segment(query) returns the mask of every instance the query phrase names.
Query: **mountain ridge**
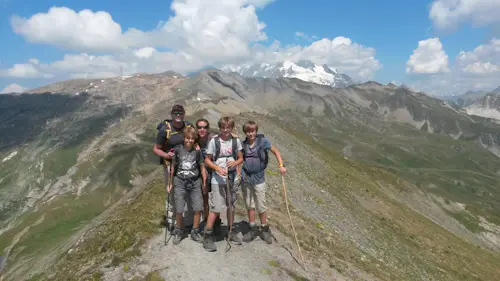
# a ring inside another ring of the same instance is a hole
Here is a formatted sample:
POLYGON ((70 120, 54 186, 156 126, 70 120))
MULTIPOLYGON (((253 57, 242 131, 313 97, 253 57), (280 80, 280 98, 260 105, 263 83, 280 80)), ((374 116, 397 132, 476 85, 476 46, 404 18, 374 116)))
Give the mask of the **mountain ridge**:
POLYGON ((312 61, 306 60, 301 60, 295 63, 288 60, 283 60, 285 61, 272 64, 267 63, 255 64, 248 66, 241 66, 235 67, 231 66, 227 66, 221 69, 227 72, 235 72, 242 76, 247 77, 279 78, 281 77, 302 79, 304 81, 341 88, 354 84, 352 80, 348 75, 340 73, 335 69, 331 68, 325 64, 321 65, 314 64, 312 61))
MULTIPOLYGON (((206 70, 193 77, 179 77, 141 74, 109 79, 64 81, 29 91, 49 94, 26 94, 23 98, 58 97, 90 100, 83 102, 68 102, 66 116, 52 115, 62 105, 46 101, 33 108, 12 107, 0 96, 0 103, 13 111, 0 111, 0 124, 10 124, 13 120, 22 124, 30 117, 38 120, 38 131, 22 146, 11 145, 0 151, 0 159, 10 158, 0 164, 0 191, 6 194, 22 190, 11 202, 22 200, 30 194, 31 204, 11 220, 4 219, 0 239, 0 249, 5 251, 7 260, 3 275, 10 280, 37 273, 42 281, 53 276, 71 276, 79 280, 106 272, 122 272, 130 265, 134 273, 141 264, 132 263, 137 251, 147 253, 141 246, 142 240, 160 241, 155 219, 161 217, 164 206, 161 179, 150 180, 162 173, 151 150, 157 122, 165 118, 174 102, 184 104, 190 121, 204 116, 214 125, 222 115, 234 116, 237 125, 235 131, 241 136, 241 124, 250 119, 261 123, 261 131, 279 147, 288 169, 286 180, 300 242, 313 270, 330 272, 353 279, 359 272, 373 280, 456 280, 473 272, 478 280, 491 280, 500 273, 494 266, 500 260, 499 199, 500 154, 493 154, 500 144, 499 125, 481 117, 467 115, 439 100, 405 88, 371 82, 339 88, 284 77, 276 78, 246 77, 218 70, 206 70), (121 213, 115 213, 94 228, 93 219, 121 200, 121 213), (140 190, 148 199, 121 199, 134 190, 140 190), (72 236, 88 224, 90 229, 85 236, 72 236), (44 256, 57 257, 54 263, 44 264, 44 256), (145 210, 135 208, 135 203, 155 207, 145 210), (46 107, 50 114, 44 115, 40 108, 46 107)), ((281 195, 281 178, 277 172, 275 159, 270 159, 271 163, 268 173, 271 223, 286 236, 290 235, 281 195)), ((168 268, 157 270, 166 277, 171 272, 168 268)))

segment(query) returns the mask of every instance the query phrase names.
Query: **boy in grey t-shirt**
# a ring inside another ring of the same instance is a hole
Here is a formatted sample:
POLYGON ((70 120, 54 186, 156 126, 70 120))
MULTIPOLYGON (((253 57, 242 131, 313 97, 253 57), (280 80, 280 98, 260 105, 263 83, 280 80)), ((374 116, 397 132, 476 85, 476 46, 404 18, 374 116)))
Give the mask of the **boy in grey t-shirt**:
POLYGON ((173 244, 176 245, 185 237, 184 225, 182 215, 182 211, 187 198, 190 197, 191 208, 194 212, 193 227, 191 233, 191 238, 197 242, 202 242, 202 237, 199 230, 199 225, 203 204, 202 191, 206 194, 206 171, 200 151, 194 148, 194 143, 197 136, 194 128, 190 127, 184 129, 184 144, 176 146, 174 150, 173 162, 174 168, 170 170, 173 177, 173 182, 168 185, 168 193, 174 188, 175 210, 181 210, 176 212, 176 225, 173 233, 174 237, 173 244))
MULTIPOLYGON (((210 211, 205 229, 203 240, 203 246, 208 251, 216 251, 216 246, 212 238, 214 221, 219 216, 221 212, 227 210, 226 200, 229 196, 231 206, 233 211, 232 214, 228 214, 228 227, 234 220, 234 210, 236 198, 236 186, 235 182, 242 178, 238 167, 243 161, 242 147, 241 142, 238 138, 232 137, 231 133, 234 127, 234 122, 232 118, 228 117, 224 117, 219 120, 218 124, 220 132, 218 136, 210 140, 206 151, 205 164, 212 169, 211 191, 209 193, 209 207, 210 211), (226 191, 226 180, 229 180, 230 191, 231 195, 227 196, 226 191)), ((228 239, 241 245, 241 240, 233 231, 228 239)))

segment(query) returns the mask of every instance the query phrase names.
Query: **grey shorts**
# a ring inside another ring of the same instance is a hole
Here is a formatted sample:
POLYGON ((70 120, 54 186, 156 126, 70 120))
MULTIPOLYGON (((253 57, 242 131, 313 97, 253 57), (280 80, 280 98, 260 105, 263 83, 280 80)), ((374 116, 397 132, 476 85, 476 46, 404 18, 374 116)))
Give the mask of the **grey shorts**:
MULTIPOLYGON (((210 212, 218 213, 225 212, 227 208, 226 191, 227 189, 226 184, 215 184, 211 183, 211 190, 209 193, 209 206, 210 212)), ((232 208, 234 210, 236 204, 237 192, 236 187, 235 189, 231 183, 230 188, 232 208)))
POLYGON ((176 176, 174 178, 173 185, 175 201, 175 209, 183 211, 186 201, 191 203, 192 211, 203 211, 202 183, 200 178, 192 181, 185 180, 176 176))

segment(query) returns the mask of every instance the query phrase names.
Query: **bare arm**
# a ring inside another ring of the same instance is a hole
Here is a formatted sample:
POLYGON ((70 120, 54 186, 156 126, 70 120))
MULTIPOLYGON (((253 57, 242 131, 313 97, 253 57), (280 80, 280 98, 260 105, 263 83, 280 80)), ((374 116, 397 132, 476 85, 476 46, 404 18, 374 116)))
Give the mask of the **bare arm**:
POLYGON ((271 147, 270 151, 274 154, 278 162, 280 171, 283 176, 286 172, 286 168, 284 166, 283 160, 279 151, 274 145, 271 145, 271 147))
POLYGON ((201 170, 202 184, 202 190, 204 194, 207 192, 206 186, 207 182, 206 184, 207 176, 207 171, 205 166, 204 165, 200 165, 201 170))
POLYGON ((205 158, 205 164, 210 168, 215 171, 222 176, 226 176, 226 170, 221 168, 221 167, 212 162, 212 154, 207 154, 205 158))
POLYGON ((156 144, 154 144, 153 151, 155 154, 161 157, 168 159, 172 159, 173 154, 169 152, 169 153, 164 152, 162 149, 162 145, 156 144))

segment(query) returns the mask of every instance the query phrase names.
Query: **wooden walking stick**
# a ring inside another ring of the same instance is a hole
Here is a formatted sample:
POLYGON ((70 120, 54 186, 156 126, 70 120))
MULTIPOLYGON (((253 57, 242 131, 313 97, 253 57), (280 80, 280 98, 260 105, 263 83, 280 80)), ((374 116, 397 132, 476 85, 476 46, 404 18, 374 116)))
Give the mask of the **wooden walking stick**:
POLYGON ((292 229, 294 233, 295 239, 303 265, 303 266, 307 273, 307 268, 301 250, 298 240, 297 235, 291 216, 289 209, 287 196, 285 180, 284 179, 284 175, 282 175, 282 182, 283 186, 284 198, 288 215, 292 228, 292 229))

